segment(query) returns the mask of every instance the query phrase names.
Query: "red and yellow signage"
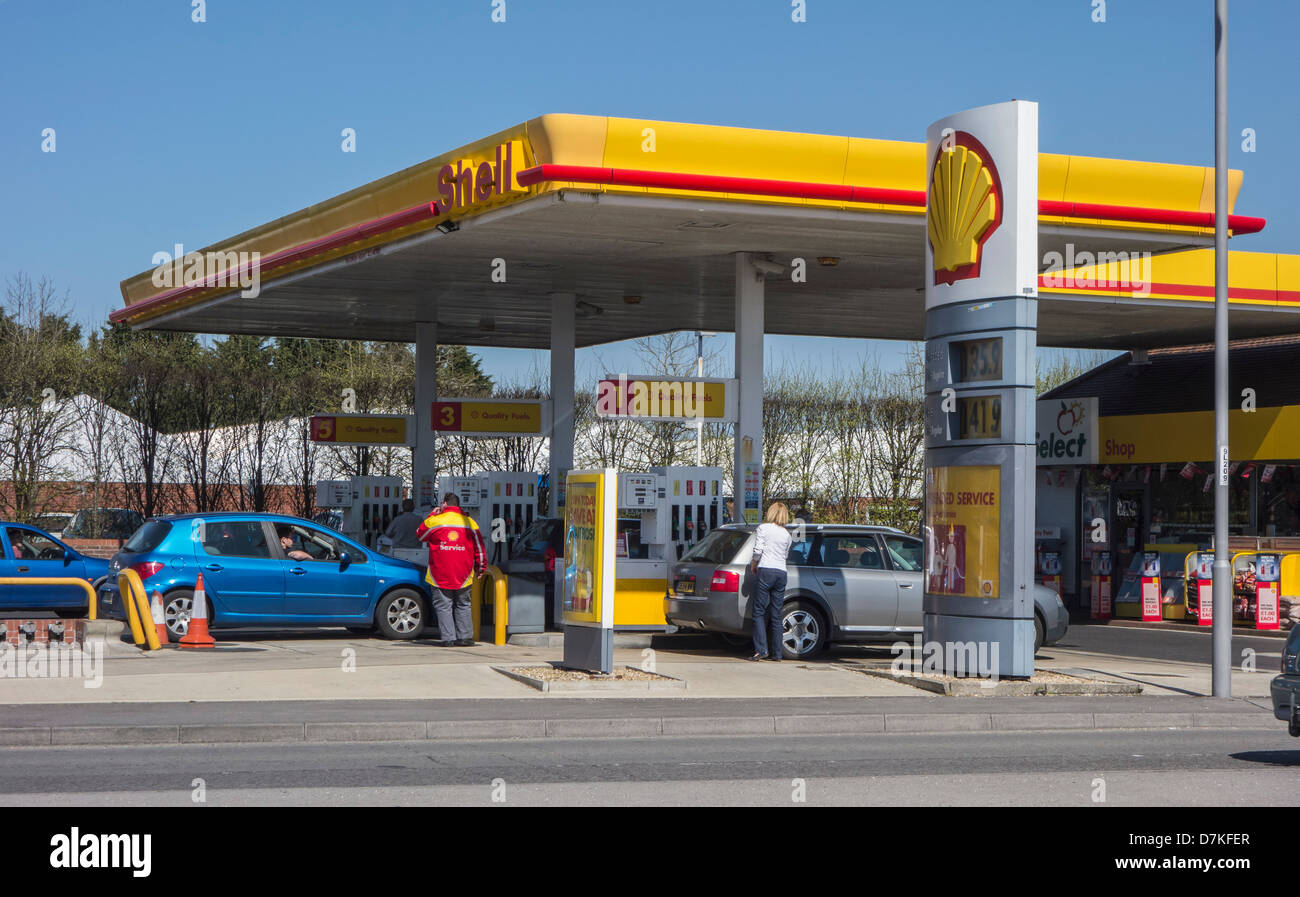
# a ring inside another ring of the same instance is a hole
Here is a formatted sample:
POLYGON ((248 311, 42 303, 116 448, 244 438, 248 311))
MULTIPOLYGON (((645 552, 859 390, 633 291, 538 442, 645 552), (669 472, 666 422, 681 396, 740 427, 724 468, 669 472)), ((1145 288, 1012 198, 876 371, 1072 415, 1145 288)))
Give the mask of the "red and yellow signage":
POLYGON ((517 183, 517 174, 528 166, 523 140, 517 139, 500 143, 490 149, 472 154, 455 162, 442 165, 438 173, 438 214, 457 213, 502 197, 509 198, 511 194, 526 194, 528 189, 517 183))
POLYGON ((403 415, 317 415, 309 419, 309 434, 311 441, 338 444, 377 445, 410 445, 408 438, 408 418, 403 415))
POLYGON ((542 436, 547 434, 550 425, 546 413, 546 403, 542 400, 502 400, 446 399, 434 402, 432 408, 432 428, 435 432, 464 435, 497 436, 542 436))
POLYGON ((983 245, 1001 223, 1003 207, 1002 186, 990 153, 976 138, 963 130, 952 133, 952 145, 941 145, 932 166, 930 202, 927 224, 928 235, 933 254, 935 283, 951 284, 958 280, 979 277, 983 245))
POLYGON ((600 380, 597 385, 596 412, 599 418, 623 417, 653 420, 710 421, 729 421, 735 419, 736 380, 709 380, 697 379, 673 380, 619 375, 600 380))
POLYGON ((980 466, 934 467, 927 470, 926 505, 927 531, 930 540, 927 593, 982 598, 999 598, 1000 540, 1000 467, 993 465, 980 466))
MULTIPOLYGON (((1213 411, 1106 416, 1099 419, 1097 464, 1183 463, 1189 459, 1209 459, 1213 457, 1213 411)), ((1253 412, 1232 409, 1229 414, 1230 441, 1233 459, 1243 461, 1293 458, 1300 443, 1300 406, 1260 407, 1253 412)))

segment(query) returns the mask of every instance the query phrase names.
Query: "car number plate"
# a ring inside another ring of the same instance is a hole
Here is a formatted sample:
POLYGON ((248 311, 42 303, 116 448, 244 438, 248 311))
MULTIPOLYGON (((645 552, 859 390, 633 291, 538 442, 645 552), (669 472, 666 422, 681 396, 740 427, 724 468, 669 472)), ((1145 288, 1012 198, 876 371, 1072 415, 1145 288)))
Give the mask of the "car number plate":
POLYGON ((676 581, 675 587, 675 591, 680 594, 685 594, 690 595, 694 594, 695 586, 694 580, 682 580, 680 579, 676 581))

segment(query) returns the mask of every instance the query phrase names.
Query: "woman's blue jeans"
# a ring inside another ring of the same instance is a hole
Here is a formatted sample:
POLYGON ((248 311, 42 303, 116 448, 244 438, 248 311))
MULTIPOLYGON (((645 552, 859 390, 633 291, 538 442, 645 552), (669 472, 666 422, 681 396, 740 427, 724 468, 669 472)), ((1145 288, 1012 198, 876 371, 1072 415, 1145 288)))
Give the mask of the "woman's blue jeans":
POLYGON ((753 640, 755 653, 776 658, 781 657, 782 623, 781 614, 787 580, 787 571, 760 567, 757 571, 757 578, 753 609, 753 640))

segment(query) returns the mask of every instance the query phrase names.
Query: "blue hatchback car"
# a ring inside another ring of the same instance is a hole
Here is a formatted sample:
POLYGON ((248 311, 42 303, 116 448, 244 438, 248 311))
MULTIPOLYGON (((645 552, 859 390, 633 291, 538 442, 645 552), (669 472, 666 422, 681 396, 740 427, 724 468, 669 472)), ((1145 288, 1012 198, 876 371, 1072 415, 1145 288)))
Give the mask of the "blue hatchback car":
MULTIPOLYGON (((41 577, 73 577, 85 580, 97 589, 109 572, 109 561, 82 554, 39 528, 28 524, 0 522, 0 577, 36 578, 41 577)), ((51 610, 64 617, 84 617, 87 613, 87 598, 83 588, 72 586, 0 585, 0 610, 51 610)))
POLYGON ((185 634, 188 628, 198 576, 202 574, 210 627, 278 626, 343 626, 358 632, 375 631, 390 639, 413 639, 420 635, 429 618, 430 598, 422 567, 371 551, 335 531, 303 518, 261 513, 221 512, 155 517, 145 522, 113 557, 110 566, 113 578, 100 589, 100 603, 120 615, 122 607, 115 580, 119 570, 130 567, 140 575, 147 593, 161 592, 166 624, 173 640, 185 634))

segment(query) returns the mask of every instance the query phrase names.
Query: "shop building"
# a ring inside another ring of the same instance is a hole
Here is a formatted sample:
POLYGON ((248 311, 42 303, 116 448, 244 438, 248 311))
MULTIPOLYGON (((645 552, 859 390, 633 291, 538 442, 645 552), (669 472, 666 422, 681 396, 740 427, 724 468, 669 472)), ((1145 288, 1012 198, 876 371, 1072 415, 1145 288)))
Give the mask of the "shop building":
MULTIPOLYGON (((1040 559, 1059 550, 1063 599, 1075 613, 1087 613, 1094 556, 1110 551, 1116 617, 1137 617, 1137 601, 1125 600, 1134 593, 1144 551, 1160 553, 1165 619, 1184 617, 1184 560, 1189 552, 1213 547, 1214 495, 1212 472, 1214 346, 1207 344, 1126 353, 1043 395, 1038 404, 1038 470, 1036 526, 1040 559)), ((1292 373, 1300 366, 1300 336, 1278 336, 1233 341, 1230 351, 1230 498, 1230 548, 1234 551, 1274 550, 1300 552, 1300 379, 1292 373)))

